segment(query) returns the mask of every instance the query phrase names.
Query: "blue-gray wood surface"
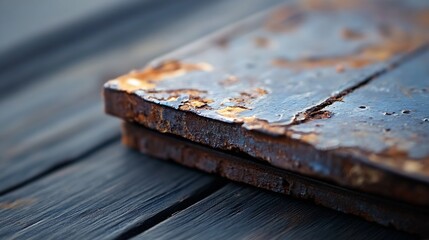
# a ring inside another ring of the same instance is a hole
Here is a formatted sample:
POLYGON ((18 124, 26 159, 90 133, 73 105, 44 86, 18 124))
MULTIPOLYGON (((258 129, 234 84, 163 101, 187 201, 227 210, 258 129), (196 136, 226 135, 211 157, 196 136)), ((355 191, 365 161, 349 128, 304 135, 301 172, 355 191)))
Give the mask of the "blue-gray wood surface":
POLYGON ((190 0, 136 1, 49 1, 6 1, 0 3, 0 151, 0 239, 58 238, 73 239, 127 239, 132 237, 197 238, 260 238, 345 237, 357 239, 411 237, 400 232, 300 201, 245 186, 226 184, 223 180, 175 165, 147 157, 126 149, 119 144, 119 122, 106 116, 102 109, 100 91, 104 81, 132 69, 143 66, 151 59, 279 2, 275 0, 203 1, 190 0))

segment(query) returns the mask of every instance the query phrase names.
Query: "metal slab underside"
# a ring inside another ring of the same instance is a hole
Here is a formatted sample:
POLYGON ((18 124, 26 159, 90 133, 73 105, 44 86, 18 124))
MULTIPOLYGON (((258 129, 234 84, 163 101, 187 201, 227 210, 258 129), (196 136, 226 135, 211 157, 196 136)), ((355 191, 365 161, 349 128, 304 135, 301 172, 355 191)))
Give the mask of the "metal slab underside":
POLYGON ((429 151, 427 145, 429 137, 427 97, 428 55, 419 55, 426 42, 429 27, 427 6, 420 6, 413 2, 380 2, 349 1, 333 2, 306 1, 298 4, 293 3, 268 11, 156 60, 143 70, 135 71, 106 83, 104 92, 107 112, 131 122, 136 122, 161 132, 168 132, 211 147, 244 154, 266 161, 274 166, 348 187, 424 206, 429 206, 429 151))

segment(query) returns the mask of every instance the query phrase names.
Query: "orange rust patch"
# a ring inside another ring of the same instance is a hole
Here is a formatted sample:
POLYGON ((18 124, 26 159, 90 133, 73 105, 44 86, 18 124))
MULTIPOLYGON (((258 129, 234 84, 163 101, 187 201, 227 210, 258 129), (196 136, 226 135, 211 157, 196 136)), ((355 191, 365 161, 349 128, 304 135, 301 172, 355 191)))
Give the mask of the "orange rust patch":
POLYGON ((227 106, 227 107, 217 110, 216 113, 218 113, 218 114, 228 118, 235 118, 237 117, 239 113, 246 111, 250 110, 249 109, 245 107, 241 106, 227 106))
POLYGON ((350 40, 359 40, 364 38, 365 36, 364 34, 358 31, 352 29, 346 28, 344 28, 341 32, 341 37, 342 35, 343 39, 350 40))
POLYGON ((242 122, 245 123, 246 128, 250 130, 256 129, 261 130, 274 134, 283 135, 285 131, 285 127, 283 126, 273 125, 268 122, 268 121, 261 119, 259 119, 254 116, 250 117, 245 117, 238 119, 238 122, 242 122))
POLYGON ((193 71, 210 71, 213 69, 212 66, 206 63, 197 63, 195 64, 183 63, 177 60, 170 60, 161 63, 154 67, 148 67, 142 70, 137 71, 133 71, 110 82, 118 84, 121 90, 124 90, 128 92, 132 92, 136 90, 143 90, 152 89, 156 87, 156 83, 167 78, 171 78, 180 76, 193 71))
POLYGON ((255 47, 256 46, 260 48, 266 48, 270 46, 271 45, 271 41, 268 38, 264 37, 256 37, 254 40, 255 47))
POLYGON ((197 109, 204 108, 208 109, 209 108, 208 104, 212 103, 213 101, 214 100, 210 99, 203 98, 199 96, 191 96, 190 99, 182 103, 182 105, 178 108, 181 110, 186 110, 188 111, 192 109, 197 109))
POLYGON ((229 40, 227 37, 223 37, 216 39, 214 42, 216 45, 222 48, 226 48, 228 46, 229 40))
POLYGON ((149 93, 155 93, 153 94, 162 93, 166 93, 171 95, 172 96, 178 96, 182 94, 193 96, 198 96, 198 95, 207 93, 208 92, 204 90, 192 89, 172 89, 170 90, 148 90, 144 92, 149 93))
POLYGON ((249 91, 243 92, 241 92, 239 97, 230 98, 229 101, 241 106, 243 106, 247 104, 249 104, 254 100, 258 98, 267 94, 268 93, 267 90, 260 88, 256 88, 254 89, 249 91))
POLYGON ((347 174, 352 181, 353 186, 362 186, 379 182, 381 179, 381 175, 378 171, 371 169, 365 168, 359 165, 354 165, 356 166, 351 167, 348 172, 347 174))
POLYGON ((225 86, 229 86, 239 82, 239 79, 235 76, 230 76, 225 79, 219 82, 221 84, 219 85, 225 86))
POLYGON ((414 23, 415 22, 420 25, 424 27, 425 27, 429 26, 429 10, 427 9, 426 9, 418 11, 416 14, 412 15, 415 17, 414 23))
POLYGON ((339 63, 336 67, 336 71, 339 73, 341 73, 345 71, 345 69, 344 65, 340 64, 339 63))
POLYGON ((317 142, 318 136, 316 133, 307 133, 309 134, 305 134, 301 135, 300 140, 305 141, 303 142, 313 143, 317 142))
POLYGON ((309 115, 309 118, 314 119, 324 119, 331 118, 332 116, 332 112, 325 110, 322 110, 315 112, 309 115))
POLYGON ((228 106, 224 108, 217 111, 216 112, 221 115, 225 117, 232 118, 236 118, 235 120, 241 122, 243 121, 243 118, 237 118, 238 115, 240 113, 247 110, 251 110, 245 105, 248 105, 252 103, 255 99, 259 98, 268 93, 268 91, 264 89, 260 88, 255 88, 255 89, 245 92, 241 92, 239 97, 235 97, 231 98, 228 99, 228 102, 231 102, 235 104, 235 106, 228 106))
MULTIPOLYGON (((381 39, 379 42, 368 45, 352 53, 342 56, 338 56, 323 58, 311 58, 311 57, 295 60, 284 59, 280 58, 271 60, 273 66, 301 70, 319 68, 333 67, 341 65, 340 72, 345 68, 362 68, 375 63, 385 61, 397 55, 409 52, 421 46, 428 40, 429 36, 428 28, 429 24, 429 11, 425 10, 420 10, 407 14, 396 14, 392 13, 392 17, 399 18, 410 24, 408 27, 401 27, 397 24, 389 24, 385 22, 377 23, 379 32, 381 39)), ((351 29, 346 28, 341 31, 341 34, 345 40, 357 40, 365 37, 362 33, 351 29)))
POLYGON ((301 0, 300 3, 305 9, 310 10, 316 10, 320 11, 321 10, 330 11, 341 10, 354 9, 358 9, 367 6, 372 3, 372 1, 364 0, 358 0, 360 1, 352 0, 328 0, 330 1, 322 0, 301 0))
POLYGON ((187 95, 191 97, 197 97, 207 93, 207 91, 194 89, 182 89, 162 90, 155 90, 151 89, 153 90, 145 90, 145 93, 149 96, 145 96, 149 99, 154 99, 160 101, 175 101, 182 95, 187 95))
POLYGON ((417 174, 427 175, 429 171, 429 164, 426 164, 429 162, 429 158, 427 157, 415 159, 416 158, 411 158, 406 150, 399 149, 397 146, 400 146, 400 143, 397 143, 393 146, 389 147, 381 153, 369 153, 368 158, 372 161, 387 165, 389 167, 398 168, 404 171, 411 172, 417 174))
POLYGON ((338 66, 340 65, 344 67, 357 68, 362 68, 375 63, 385 61, 399 54, 408 52, 416 48, 424 43, 424 38, 418 37, 414 37, 403 34, 395 33, 396 37, 392 37, 380 43, 369 46, 360 50, 356 53, 353 53, 346 56, 341 56, 329 58, 311 58, 291 61, 286 59, 279 58, 272 61, 273 66, 297 70, 301 70, 319 68, 324 68, 338 66))
POLYGON ((304 17, 303 15, 299 15, 298 9, 288 6, 287 6, 274 10, 270 17, 268 19, 265 23, 265 28, 273 32, 289 32, 294 30, 300 25, 303 23, 304 17))

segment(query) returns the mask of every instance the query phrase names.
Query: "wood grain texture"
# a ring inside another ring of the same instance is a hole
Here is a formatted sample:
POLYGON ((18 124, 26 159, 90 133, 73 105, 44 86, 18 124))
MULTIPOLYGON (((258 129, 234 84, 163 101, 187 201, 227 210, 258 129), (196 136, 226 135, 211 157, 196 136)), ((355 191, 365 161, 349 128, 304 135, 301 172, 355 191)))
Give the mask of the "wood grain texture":
MULTIPOLYGON (((107 117, 102 111, 100 91, 103 81, 107 78, 111 78, 130 69, 144 65, 148 60, 201 36, 230 22, 238 19, 277 1, 263 1, 253 0, 240 9, 234 9, 235 3, 223 1, 195 4, 195 1, 182 1, 149 13, 112 28, 110 32, 99 34, 82 44, 68 50, 72 51, 85 52, 87 48, 99 45, 102 38, 107 50, 100 52, 92 52, 92 55, 79 58, 76 62, 56 67, 53 72, 48 59, 32 59, 32 65, 41 67, 37 63, 44 62, 41 68, 50 73, 41 77, 31 79, 25 87, 0 101, 0 125, 0 139, 8 139, 0 142, 0 192, 8 191, 58 165, 74 160, 86 152, 102 144, 107 140, 119 136, 118 122, 107 117), (197 21, 202 18, 216 16, 222 12, 223 18, 213 18, 213 21, 197 21), (178 30, 182 28, 182 33, 174 38, 169 37, 178 30), (120 45, 112 43, 123 34, 127 36, 121 38, 120 45), (111 43, 104 39, 112 39, 111 43)), ((24 67, 20 72, 32 72, 24 67)), ((62 55, 64 50, 58 50, 62 55)))
POLYGON ((131 0, 127 1, 109 0, 98 0, 89 2, 83 1, 75 1, 71 2, 59 0, 59 1, 46 0, 38 1, 31 0, 27 1, 19 0, 5 0, 0 3, 0 32, 3 37, 0 40, 0 53, 4 54, 7 50, 16 49, 17 45, 23 45, 23 43, 34 43, 35 39, 45 38, 46 42, 51 40, 46 37, 51 33, 63 29, 69 28, 77 23, 84 24, 90 24, 93 20, 101 15, 110 14, 115 13, 114 9, 118 9, 131 4, 136 1, 131 0))
POLYGON ((134 239, 246 239, 407 239, 411 236, 394 231, 343 214, 339 214, 329 210, 279 195, 241 186, 234 184, 229 184, 207 198, 187 209, 175 215, 138 236, 134 239))
POLYGON ((0 197, 0 239, 11 238, 23 239, 34 238, 43 239, 47 238, 54 239, 58 238, 75 239, 112 239, 134 225, 151 217, 166 208, 178 202, 184 201, 214 181, 211 177, 192 172, 181 167, 160 162, 125 149, 119 143, 115 143, 104 150, 92 155, 82 162, 56 172, 51 175, 4 196, 0 197))
MULTIPOLYGON (((335 182, 340 185, 418 205, 429 206, 429 180, 411 174, 389 170, 376 163, 371 163, 350 151, 344 154, 340 151, 326 151, 308 143, 313 136, 308 133, 303 135, 289 129, 295 125, 316 118, 330 118, 329 112, 320 109, 343 98, 347 94, 414 57, 417 52, 423 51, 429 35, 427 22, 418 19, 427 15, 429 6, 419 7, 409 2, 351 1, 351 5, 332 4, 328 1, 320 1, 321 5, 309 6, 305 3, 276 8, 239 24, 231 31, 219 32, 198 43, 155 60, 144 69, 121 76, 105 84, 106 112, 130 122, 136 122, 157 131, 171 133, 214 148, 246 154, 266 161, 274 166, 316 178, 335 182)), ((333 135, 342 133, 336 130, 333 135)))
MULTIPOLYGON (((3 36, 0 41, 0 84, 0 93, 4 95, 10 93, 10 90, 22 86, 33 79, 36 73, 44 72, 41 68, 43 61, 34 63, 34 59, 40 60, 62 48, 84 42, 89 36, 97 34, 123 20, 129 18, 132 13, 138 9, 142 12, 149 12, 148 6, 154 1, 147 0, 143 1, 128 0, 124 1, 113 0, 101 1, 58 1, 45 0, 39 1, 13 1, 8 0, 0 2, 0 34, 3 36), (30 68, 32 74, 26 74, 30 68)), ((67 58, 64 54, 51 63, 51 67, 57 66, 67 58)), ((75 50, 75 54, 80 52, 75 50)))
MULTIPOLYGON (((281 0, 271 0, 267 1, 253 0, 238 8, 235 4, 224 1, 197 1, 193 0, 175 1, 171 0, 151 1, 131 1, 135 4, 123 3, 124 8, 132 8, 127 11, 117 7, 114 11, 118 11, 120 16, 113 15, 106 12, 105 16, 109 18, 106 22, 101 19, 98 26, 88 26, 83 23, 82 27, 90 30, 73 32, 72 36, 61 34, 49 37, 59 40, 59 44, 50 44, 42 37, 41 42, 45 47, 36 46, 35 50, 41 54, 27 54, 21 49, 16 53, 12 54, 12 57, 5 57, 9 65, 14 57, 19 56, 20 61, 9 66, 0 68, 0 89, 1 97, 9 94, 11 88, 20 88, 31 82, 35 81, 37 77, 45 75, 50 72, 79 61, 85 58, 109 51, 116 47, 126 49, 137 41, 143 41, 151 39, 159 33, 176 26, 182 30, 182 34, 176 36, 172 39, 170 34, 158 40, 155 44, 149 42, 154 50, 162 48, 164 52, 200 37, 202 35, 256 11, 264 8, 281 0), (221 12, 225 18, 211 17, 212 21, 197 21, 202 18, 219 15, 221 12), (191 28, 183 24, 185 21, 194 27, 191 28), (66 40, 62 40, 65 36, 66 40)), ((112 77, 133 68, 141 67, 147 61, 135 63, 127 68, 123 69, 116 67, 112 77)), ((35 46, 27 44, 26 47, 35 46)), ((162 53, 159 53, 152 58, 162 53)))

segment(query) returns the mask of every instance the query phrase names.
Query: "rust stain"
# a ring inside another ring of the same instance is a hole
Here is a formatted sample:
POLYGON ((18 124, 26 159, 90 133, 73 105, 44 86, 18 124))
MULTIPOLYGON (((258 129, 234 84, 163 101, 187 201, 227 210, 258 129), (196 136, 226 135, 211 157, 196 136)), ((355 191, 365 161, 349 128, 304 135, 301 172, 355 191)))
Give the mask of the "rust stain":
POLYGON ((277 9, 274 11, 272 13, 265 23, 265 28, 272 32, 276 32, 280 33, 289 32, 296 30, 304 21, 304 19, 305 19, 303 15, 299 13, 298 9, 295 7, 290 6, 286 6, 277 9))
POLYGON ((309 118, 314 120, 319 119, 324 119, 331 118, 333 114, 333 113, 327 110, 322 110, 312 113, 308 116, 309 118))
POLYGON ((350 180, 351 179, 352 180, 352 184, 355 186, 363 186, 376 183, 380 181, 382 177, 380 173, 375 170, 371 169, 365 168, 359 165, 354 165, 354 166, 350 168, 347 174, 350 180))
POLYGON ((296 70, 300 70, 320 68, 336 67, 341 66, 340 71, 344 71, 346 67, 359 69, 375 63, 386 61, 396 55, 408 52, 420 46, 426 40, 423 37, 409 36, 405 33, 401 33, 397 32, 394 36, 385 39, 380 43, 371 45, 358 50, 356 53, 352 53, 347 55, 329 58, 310 58, 295 60, 290 60, 282 58, 277 58, 272 61, 272 65, 276 67, 287 68, 296 70))
POLYGON ((318 140, 318 134, 314 133, 305 133, 307 134, 302 134, 299 139, 305 142, 310 143, 316 143, 318 140))
POLYGON ((305 9, 312 10, 320 10, 318 11, 325 10, 338 10, 355 9, 360 8, 366 5, 372 1, 368 1, 344 0, 332 0, 328 1, 324 0, 301 0, 300 3, 305 9))
POLYGON ((414 18, 413 21, 421 26, 425 27, 429 26, 429 10, 427 9, 421 9, 423 10, 419 10, 417 13, 413 14, 414 18))
POLYGON ((193 64, 187 63, 183 63, 177 60, 169 60, 165 61, 154 67, 148 67, 142 70, 135 70, 125 75, 111 81, 111 82, 119 85, 120 89, 124 90, 128 92, 132 92, 136 90, 143 90, 152 89, 156 87, 156 83, 167 78, 172 78, 180 76, 193 71, 210 71, 214 68, 212 66, 206 63, 197 63, 193 64))
MULTIPOLYGON (((318 110, 316 111, 311 111, 301 112, 296 115, 293 121, 294 121, 295 124, 300 123, 306 122, 319 119, 324 119, 331 118, 333 115, 333 113, 327 110, 318 110)), ((337 101, 342 101, 342 99, 340 99, 337 101)))
POLYGON ((408 153, 405 149, 401 149, 397 146, 401 146, 402 144, 394 139, 389 140, 394 144, 383 151, 378 153, 368 153, 364 154, 367 155, 369 160, 380 163, 393 168, 401 169, 404 171, 415 174, 427 175, 429 171, 429 157, 420 158, 416 159, 417 158, 411 158, 408 153))
POLYGON ((336 67, 336 71, 339 73, 341 73, 345 71, 345 68, 343 64, 338 64, 336 67))
POLYGON ((225 37, 217 39, 216 38, 215 44, 220 47, 222 48, 226 48, 227 47, 229 43, 229 39, 225 37))
POLYGON ((146 96, 147 99, 152 100, 152 99, 160 101, 169 101, 169 102, 178 100, 180 96, 185 95, 190 96, 188 97, 193 98, 198 97, 207 93, 207 91, 194 89, 181 89, 161 90, 157 90, 152 89, 148 90, 145 90, 146 96))
POLYGON ((261 130, 263 130, 271 133, 272 134, 283 135, 285 132, 286 128, 283 126, 273 125, 268 122, 268 121, 261 119, 259 119, 254 116, 250 117, 245 117, 237 119, 237 122, 243 122, 246 126, 247 129, 252 130, 256 129, 261 130))
MULTIPOLYGON (((276 67, 287 68, 297 70, 301 70, 319 68, 335 67, 338 72, 342 72, 347 68, 362 68, 372 64, 390 59, 394 56, 412 51, 426 42, 429 38, 429 34, 428 30, 429 24, 429 10, 420 10, 407 14, 394 14, 394 18, 399 18, 411 25, 406 28, 402 28, 396 24, 383 22, 378 23, 378 29, 381 39, 380 41, 363 47, 352 53, 342 56, 336 56, 328 58, 315 58, 309 57, 296 60, 292 60, 281 58, 272 59, 272 65, 276 67)), ((344 40, 359 40, 366 37, 362 32, 349 28, 345 28, 340 32, 344 40)), ((327 6, 324 1, 308 1, 319 6, 317 8, 323 8, 327 6)), ((308 6, 302 8, 307 10, 308 6)))
POLYGON ((208 93, 204 90, 192 89, 174 89, 172 90, 150 90, 144 91, 148 94, 154 94, 149 97, 152 97, 159 100, 173 101, 177 100, 180 96, 186 95, 192 98, 193 97, 198 97, 208 93), (169 97, 164 97, 165 93, 169 97))
POLYGON ((364 38, 365 36, 364 34, 360 32, 353 29, 345 28, 341 30, 341 36, 346 40, 359 40, 364 38))
POLYGON ((235 103, 236 105, 243 106, 250 104, 256 99, 261 97, 267 94, 268 92, 267 90, 260 88, 255 88, 255 89, 244 92, 241 92, 239 97, 234 97, 229 99, 229 101, 235 103))
POLYGON ((249 117, 239 117, 239 113, 250 110, 252 109, 246 106, 252 105, 252 102, 261 97, 269 93, 268 91, 262 88, 255 88, 245 92, 241 92, 239 97, 228 98, 228 102, 234 103, 234 106, 228 106, 216 111, 219 115, 229 118, 233 118, 234 122, 240 123, 244 123, 249 130, 256 129, 261 129, 265 131, 270 132, 274 134, 280 134, 284 133, 284 127, 270 125, 268 121, 256 118, 255 116, 249 117))
POLYGON ((202 108, 207 109, 211 109, 208 104, 215 102, 211 99, 203 98, 199 96, 190 96, 190 99, 182 103, 182 104, 179 108, 180 110, 184 110, 188 111, 194 109, 200 109, 202 108))
POLYGON ((183 94, 193 96, 197 96, 201 94, 205 94, 208 92, 204 90, 193 89, 189 89, 183 88, 185 89, 179 89, 161 90, 146 90, 145 92, 150 94, 154 94, 165 93, 170 95, 171 96, 179 96, 183 94))
POLYGON ((225 79, 220 81, 219 84, 223 86, 228 86, 233 85, 239 82, 239 79, 235 76, 229 76, 225 79))
POLYGON ((0 209, 15 209, 20 208, 33 204, 35 201, 35 199, 19 199, 9 202, 0 202, 0 209))
POLYGON ((238 114, 242 112, 250 110, 250 109, 247 108, 242 106, 228 106, 226 107, 218 110, 215 112, 222 116, 229 118, 237 118, 238 114))
POLYGON ((414 161, 407 161, 405 162, 404 163, 402 168, 406 171, 409 172, 418 172, 424 169, 424 164, 420 162, 414 161))
POLYGON ((268 38, 259 36, 259 37, 254 38, 254 43, 256 47, 263 48, 267 48, 271 45, 271 41, 268 38))

